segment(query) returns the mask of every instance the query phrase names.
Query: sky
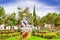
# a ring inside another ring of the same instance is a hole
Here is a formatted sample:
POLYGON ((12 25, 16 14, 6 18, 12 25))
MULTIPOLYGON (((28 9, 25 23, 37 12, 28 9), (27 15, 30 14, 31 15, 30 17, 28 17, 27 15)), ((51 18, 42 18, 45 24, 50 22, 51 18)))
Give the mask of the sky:
POLYGON ((17 7, 20 7, 24 9, 25 7, 29 7, 30 12, 32 13, 33 12, 34 4, 36 8, 36 14, 41 17, 45 16, 47 13, 52 12, 52 13, 55 12, 59 14, 60 12, 60 0, 0 0, 0 6, 3 6, 7 14, 8 12, 10 14, 15 11, 17 13, 18 12, 17 7))

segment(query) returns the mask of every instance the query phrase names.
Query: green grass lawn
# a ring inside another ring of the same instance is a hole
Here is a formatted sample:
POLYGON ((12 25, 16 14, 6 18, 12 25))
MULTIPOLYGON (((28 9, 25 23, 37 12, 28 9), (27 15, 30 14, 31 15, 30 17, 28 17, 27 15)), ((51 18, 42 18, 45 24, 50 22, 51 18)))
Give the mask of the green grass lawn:
MULTIPOLYGON (((32 36, 31 40, 49 40, 44 38, 33 36, 32 36)), ((17 37, 13 37, 5 39, 6 40, 20 40, 20 36, 15 36, 17 37)))
MULTIPOLYGON (((43 37, 32 36, 32 40, 49 40, 51 39, 41 38, 43 37)), ((60 36, 56 37, 58 38, 52 39, 50 40, 60 40, 60 36)))
MULTIPOLYGON (((43 38, 41 37, 33 36, 32 35, 31 40, 50 40, 50 39, 43 38)), ((15 36, 17 37, 13 37, 5 39, 6 40, 20 40, 20 36, 15 36)), ((52 39, 51 40, 60 40, 60 36, 56 37, 58 38, 52 39)))
POLYGON ((32 40, 49 40, 41 37, 33 36, 32 36, 32 40))

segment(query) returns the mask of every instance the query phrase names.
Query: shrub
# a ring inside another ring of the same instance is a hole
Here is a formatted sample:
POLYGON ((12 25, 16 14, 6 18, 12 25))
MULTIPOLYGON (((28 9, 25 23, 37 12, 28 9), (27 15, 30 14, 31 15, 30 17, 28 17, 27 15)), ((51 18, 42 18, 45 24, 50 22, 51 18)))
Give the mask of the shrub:
POLYGON ((36 33, 32 33, 33 36, 39 36, 39 33, 35 32, 36 33))
POLYGON ((9 33, 14 33, 14 30, 10 30, 9 33))
POLYGON ((38 33, 38 36, 41 37, 41 35, 42 34, 38 33))
POLYGON ((60 32, 55 33, 59 36, 60 36, 60 32))
POLYGON ((19 32, 21 32, 21 29, 19 28, 16 30, 19 32))
POLYGON ((0 39, 3 39, 7 38, 14 37, 19 35, 19 33, 13 33, 11 34, 4 34, 0 35, 0 39))
POLYGON ((9 34, 9 31, 6 31, 5 34, 9 34))
POLYGON ((49 39, 56 38, 57 37, 56 33, 47 33, 43 35, 43 37, 49 39))
POLYGON ((34 35, 32 36, 38 36, 43 37, 43 34, 46 34, 46 32, 38 32, 40 33, 36 32, 32 34, 34 35))
POLYGON ((33 28, 32 30, 32 34, 33 33, 37 32, 35 28, 33 28))
POLYGON ((39 32, 39 34, 37 34, 41 37, 43 37, 44 34, 46 34, 46 32, 39 32))
POLYGON ((38 36, 40 34, 36 32, 35 31, 35 35, 38 36))

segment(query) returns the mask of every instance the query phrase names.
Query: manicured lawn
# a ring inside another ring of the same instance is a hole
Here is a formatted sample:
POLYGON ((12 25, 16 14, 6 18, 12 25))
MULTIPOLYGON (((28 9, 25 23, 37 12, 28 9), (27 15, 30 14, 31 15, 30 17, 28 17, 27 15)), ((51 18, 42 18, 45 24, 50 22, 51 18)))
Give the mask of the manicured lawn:
POLYGON ((49 40, 47 39, 35 36, 32 36, 32 40, 49 40))
MULTIPOLYGON (((50 40, 45 38, 35 36, 34 37, 33 35, 31 40, 50 40)), ((53 40, 60 40, 60 36, 59 36, 55 39, 50 39, 53 40)))
MULTIPOLYGON (((32 36, 31 40, 49 40, 44 38, 33 36, 32 36)), ((20 36, 16 36, 18 37, 13 37, 5 39, 6 40, 20 40, 20 36)))
MULTIPOLYGON (((35 36, 33 36, 32 35, 31 40, 50 40, 48 39, 44 38, 35 36)), ((20 40, 20 36, 15 36, 17 37, 13 37, 5 39, 6 40, 20 40)), ((51 40, 60 40, 60 36, 56 37, 58 38, 52 39, 51 40)))
POLYGON ((60 36, 59 36, 54 40, 60 40, 60 36))

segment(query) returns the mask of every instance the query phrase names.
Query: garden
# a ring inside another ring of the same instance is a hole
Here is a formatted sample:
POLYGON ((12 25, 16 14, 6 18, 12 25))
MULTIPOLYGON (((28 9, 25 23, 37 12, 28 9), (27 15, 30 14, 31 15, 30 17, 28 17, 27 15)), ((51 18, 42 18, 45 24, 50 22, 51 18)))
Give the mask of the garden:
POLYGON ((41 18, 39 17, 41 16, 36 15, 35 7, 34 5, 33 12, 34 13, 30 13, 29 11, 29 8, 27 7, 24 9, 23 9, 19 7, 17 7, 18 11, 17 13, 13 12, 10 14, 5 13, 4 7, 0 6, 0 40, 60 40, 60 14, 54 13, 49 13, 41 18), (32 14, 33 14, 33 15, 32 16, 32 14), (17 17, 16 18, 16 16, 17 16, 17 17))
POLYGON ((22 40, 60 40, 60 32, 49 32, 43 31, 37 32, 33 31, 32 33, 28 32, 24 32, 22 36, 22 33, 21 32, 13 30, 7 31, 9 30, 1 30, 0 35, 0 40, 21 40, 21 36, 22 38, 22 40))

